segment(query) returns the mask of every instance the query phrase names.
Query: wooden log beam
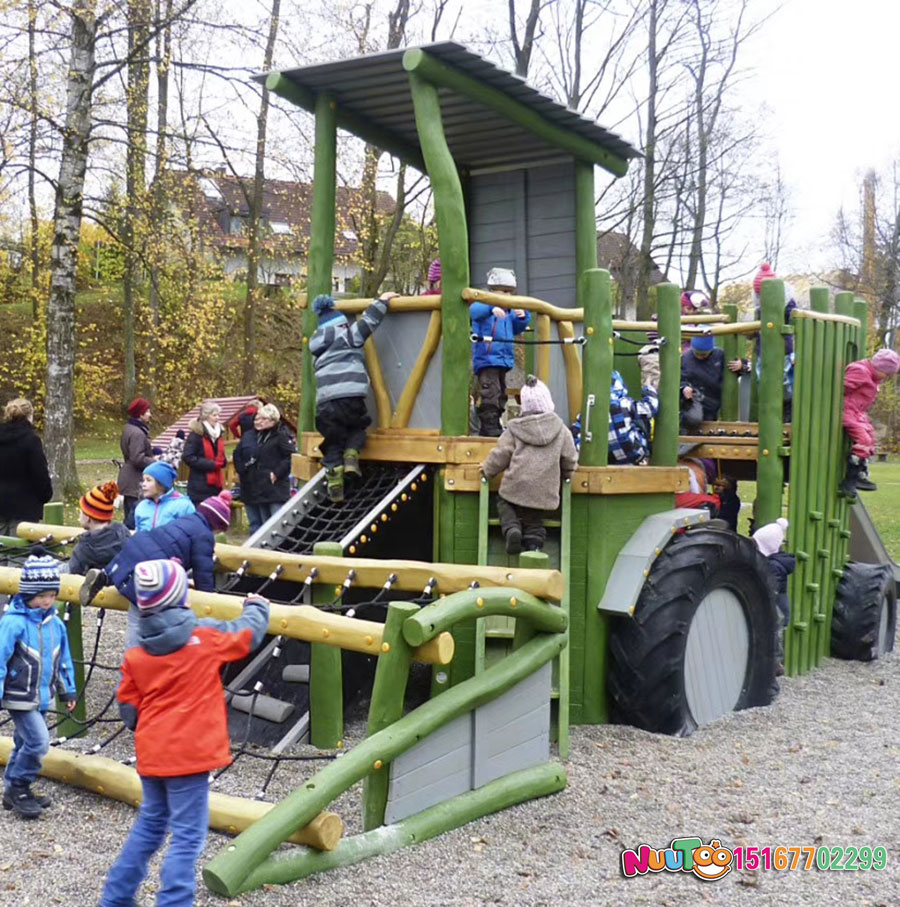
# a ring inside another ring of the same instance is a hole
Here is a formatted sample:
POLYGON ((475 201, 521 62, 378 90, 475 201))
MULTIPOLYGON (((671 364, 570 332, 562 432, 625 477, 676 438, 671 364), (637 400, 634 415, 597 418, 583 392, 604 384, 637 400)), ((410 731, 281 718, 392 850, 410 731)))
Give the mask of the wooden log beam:
MULTIPOLYGON (((268 633, 324 644, 376 656, 381 652, 383 625, 377 622, 350 618, 303 605, 291 606, 271 604, 268 633)), ((236 619, 242 612, 243 596, 192 591, 188 595, 188 603, 197 616, 226 620, 236 619)), ((449 664, 453 657, 454 645, 451 634, 445 634, 414 653, 414 660, 434 664, 449 664)), ((107 587, 95 597, 92 606, 127 612, 131 603, 113 587, 107 587)), ((79 590, 84 580, 83 576, 64 574, 61 578, 59 600, 77 603, 79 590)), ((14 594, 18 589, 20 569, 0 566, 0 593, 14 594)), ((346 562, 339 558, 322 558, 336 564, 345 564, 341 578, 336 580, 339 571, 326 568, 330 579, 319 578, 320 582, 341 583, 346 576, 346 562)), ((383 582, 388 565, 381 561, 379 586, 383 582)), ((228 545, 242 554, 243 560, 251 550, 228 545)), ((423 588, 429 575, 424 569, 425 578, 417 589, 423 588)), ((392 571, 398 562, 390 562, 392 571)), ((530 574, 536 571, 519 571, 530 574)))
MULTIPOLYGON (((685 467, 628 466, 578 467, 572 478, 572 492, 578 494, 620 495, 658 493, 677 493, 689 490, 689 473, 685 467)), ((477 464, 463 465, 448 465, 445 470, 444 486, 447 490, 457 492, 475 492, 479 490, 481 473, 477 464)), ((500 477, 491 480, 491 490, 499 490, 500 477)))
POLYGON ((795 309, 792 314, 792 318, 810 319, 816 321, 826 321, 846 324, 859 329, 861 325, 860 319, 847 314, 823 312, 813 310, 795 309))
MULTIPOLYGON (((76 753, 52 746, 43 759, 40 772, 43 777, 68 784, 136 807, 142 802, 142 787, 139 775, 134 768, 103 756, 76 753)), ((211 791, 209 805, 209 828, 234 835, 245 830, 269 812, 276 805, 211 791)), ((320 850, 332 851, 336 848, 343 832, 343 821, 334 812, 321 812, 289 838, 290 843, 302 844, 320 850)), ((0 737, 0 762, 7 764, 14 742, 8 737, 0 737)))
MULTIPOLYGON (((562 349, 563 360, 566 378, 568 409, 568 423, 573 423, 581 411, 583 396, 582 368, 579 351, 573 344, 563 344, 562 349)), ((557 333, 560 340, 575 338, 574 324, 570 321, 556 321, 557 333)))
POLYGON ((365 342, 363 347, 366 365, 376 406, 376 425, 380 428, 388 428, 391 423, 392 402, 383 371, 374 338, 370 336, 365 342))
MULTIPOLYGON (((441 311, 442 295, 404 296, 393 297, 388 304, 388 312, 392 314, 433 311, 441 311)), ((335 308, 346 315, 359 315, 374 301, 368 298, 346 298, 335 301, 335 308)))
POLYGON ((573 155, 580 161, 590 164, 597 164, 619 178, 627 172, 628 162, 600 144, 555 124, 530 107, 522 103, 496 88, 476 79, 429 54, 421 48, 413 48, 406 51, 403 57, 403 65, 407 72, 416 74, 434 84, 451 90, 483 105, 494 112, 526 129, 543 140, 573 155))

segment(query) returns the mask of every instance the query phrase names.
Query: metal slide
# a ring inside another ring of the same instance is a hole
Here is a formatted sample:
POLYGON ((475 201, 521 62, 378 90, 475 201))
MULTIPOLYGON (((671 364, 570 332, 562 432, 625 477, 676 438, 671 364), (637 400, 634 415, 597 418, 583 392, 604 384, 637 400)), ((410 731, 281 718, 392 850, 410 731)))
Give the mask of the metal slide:
POLYGON ((898 593, 900 593, 900 567, 889 554, 865 506, 861 500, 857 500, 849 509, 850 520, 849 524, 851 533, 849 547, 850 560, 868 564, 887 564, 891 566, 898 593))

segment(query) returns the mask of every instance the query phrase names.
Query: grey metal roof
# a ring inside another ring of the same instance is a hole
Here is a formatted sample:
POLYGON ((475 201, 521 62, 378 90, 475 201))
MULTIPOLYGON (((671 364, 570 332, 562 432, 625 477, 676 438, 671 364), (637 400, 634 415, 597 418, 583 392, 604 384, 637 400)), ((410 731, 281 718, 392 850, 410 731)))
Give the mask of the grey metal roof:
MULTIPOLYGON (((408 47, 344 60, 281 71, 282 76, 314 95, 327 91, 335 97, 339 109, 366 120, 408 147, 418 150, 419 145, 408 75, 401 62, 408 47)), ((445 135, 458 166, 471 169, 557 159, 565 152, 522 126, 506 119, 477 102, 442 87, 440 93, 445 135)), ((639 156, 639 152, 620 137, 532 88, 521 78, 506 71, 453 41, 422 45, 420 49, 527 106, 554 125, 599 145, 623 160, 639 156)))

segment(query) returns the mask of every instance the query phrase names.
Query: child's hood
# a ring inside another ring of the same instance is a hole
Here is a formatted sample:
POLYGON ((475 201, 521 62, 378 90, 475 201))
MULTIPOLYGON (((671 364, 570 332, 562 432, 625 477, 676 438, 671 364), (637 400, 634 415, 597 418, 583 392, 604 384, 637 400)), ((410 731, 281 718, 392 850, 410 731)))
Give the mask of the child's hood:
POLYGON ((188 642, 197 624, 196 616, 187 608, 171 608, 154 614, 144 614, 140 616, 138 629, 140 644, 149 654, 157 656, 167 655, 180 649, 188 642))
POLYGON ((533 413, 511 419, 507 424, 507 429, 515 439, 523 443, 542 447, 552 443, 558 436, 561 431, 569 430, 555 412, 546 412, 544 413, 533 413))

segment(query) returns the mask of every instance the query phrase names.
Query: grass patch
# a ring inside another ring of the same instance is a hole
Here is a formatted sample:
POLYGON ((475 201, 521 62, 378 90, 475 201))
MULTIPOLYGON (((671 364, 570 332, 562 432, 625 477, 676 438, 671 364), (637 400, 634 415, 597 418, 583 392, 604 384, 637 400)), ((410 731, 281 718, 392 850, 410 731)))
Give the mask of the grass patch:
POLYGON ((860 497, 869 513, 891 557, 896 561, 900 558, 900 500, 900 459, 893 459, 883 463, 869 463, 870 478, 879 486, 876 492, 862 492, 860 497))

